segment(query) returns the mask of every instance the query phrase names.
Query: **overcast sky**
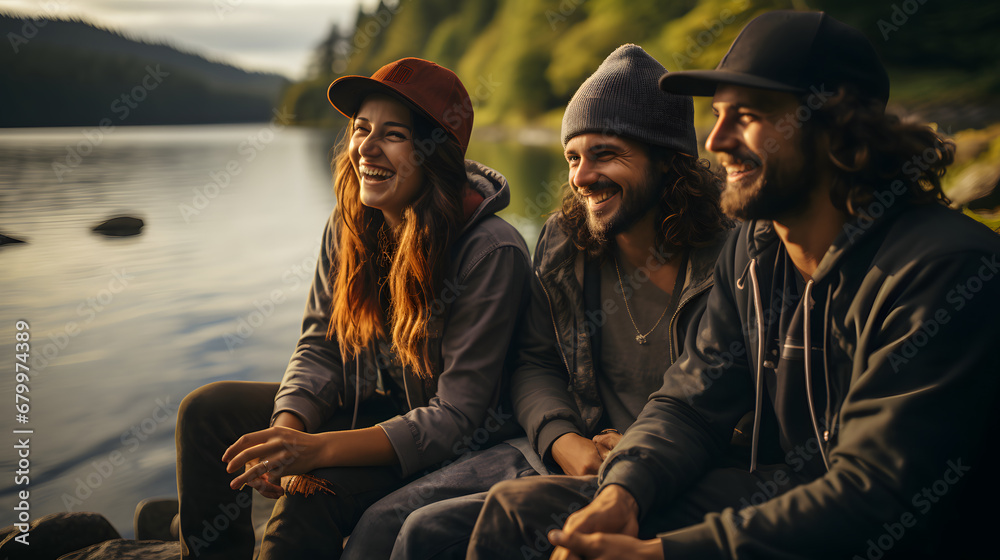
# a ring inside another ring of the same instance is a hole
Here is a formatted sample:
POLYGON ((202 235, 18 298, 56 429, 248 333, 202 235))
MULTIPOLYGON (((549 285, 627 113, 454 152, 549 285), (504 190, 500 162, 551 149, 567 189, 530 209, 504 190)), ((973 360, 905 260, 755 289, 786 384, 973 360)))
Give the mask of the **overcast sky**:
POLYGON ((368 6, 373 3, 368 0, 0 0, 0 10, 22 13, 67 16, 80 16, 91 22, 118 29, 150 41, 167 42, 182 49, 253 70, 276 72, 294 79, 301 78, 304 74, 310 52, 336 21, 345 29, 352 24, 358 3, 368 6))

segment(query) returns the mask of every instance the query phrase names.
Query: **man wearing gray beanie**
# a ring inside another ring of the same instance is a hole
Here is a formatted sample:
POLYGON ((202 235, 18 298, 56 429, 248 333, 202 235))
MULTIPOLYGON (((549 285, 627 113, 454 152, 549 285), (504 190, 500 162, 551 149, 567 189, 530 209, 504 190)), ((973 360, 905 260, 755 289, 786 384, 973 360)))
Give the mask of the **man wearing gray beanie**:
POLYGON ((677 357, 685 339, 693 335, 712 283, 712 270, 730 225, 719 208, 720 180, 698 159, 691 97, 662 93, 657 83, 665 68, 638 46, 629 44, 618 47, 580 87, 565 110, 561 136, 570 175, 561 208, 544 225, 534 254, 536 275, 530 307, 511 354, 516 363, 510 386, 515 416, 528 435, 482 451, 470 444, 471 457, 410 484, 369 509, 361 523, 395 524, 405 518, 391 558, 464 558, 470 535, 490 485, 503 480, 513 464, 517 479, 540 474, 593 475, 663 379, 663 372, 677 357))

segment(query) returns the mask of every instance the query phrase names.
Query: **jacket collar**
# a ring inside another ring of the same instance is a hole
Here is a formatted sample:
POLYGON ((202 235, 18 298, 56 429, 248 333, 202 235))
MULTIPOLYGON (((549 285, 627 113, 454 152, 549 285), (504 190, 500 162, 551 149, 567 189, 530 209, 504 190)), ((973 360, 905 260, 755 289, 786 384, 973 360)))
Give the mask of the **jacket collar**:
MULTIPOLYGON (((813 275, 813 284, 820 284, 834 271, 854 247, 864 244, 868 239, 881 233, 907 205, 899 204, 887 209, 877 217, 861 214, 850 217, 822 259, 813 275)), ((774 228, 771 220, 752 220, 744 230, 749 259, 752 260, 760 256, 781 242, 774 228)))
POLYGON ((461 233, 465 233, 477 223, 507 207, 510 202, 510 191, 508 183, 504 176, 495 170, 473 160, 465 160, 465 168, 468 181, 467 190, 463 198, 463 209, 465 213, 466 221, 461 233))

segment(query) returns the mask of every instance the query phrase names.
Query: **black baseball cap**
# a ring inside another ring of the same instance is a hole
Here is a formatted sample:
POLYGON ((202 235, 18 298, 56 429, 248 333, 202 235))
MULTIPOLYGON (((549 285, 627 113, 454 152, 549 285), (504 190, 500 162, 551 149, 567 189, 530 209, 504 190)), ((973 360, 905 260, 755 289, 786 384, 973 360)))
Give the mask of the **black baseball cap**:
POLYGON ((848 84, 854 85, 863 96, 879 100, 884 108, 889 96, 889 78, 870 41, 860 31, 837 20, 822 12, 786 11, 772 11, 754 18, 741 31, 715 70, 696 70, 672 72, 663 75, 659 81, 660 88, 671 93, 712 97, 718 84, 729 84, 795 93, 804 93, 823 87, 829 90, 848 84))

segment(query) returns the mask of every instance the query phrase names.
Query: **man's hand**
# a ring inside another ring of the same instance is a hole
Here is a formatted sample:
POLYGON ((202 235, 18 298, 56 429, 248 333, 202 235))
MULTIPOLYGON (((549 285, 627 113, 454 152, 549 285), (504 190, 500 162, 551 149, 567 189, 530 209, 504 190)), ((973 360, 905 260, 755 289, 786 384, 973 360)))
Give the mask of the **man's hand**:
POLYGON ((594 441, 571 432, 562 435, 553 442, 551 449, 551 456, 561 468, 565 474, 574 476, 591 475, 596 475, 603 460, 594 441))
POLYGON ((608 455, 621 440, 623 435, 615 430, 606 430, 593 438, 593 441, 599 453, 602 462, 606 459, 608 455))
MULTIPOLYGON (((585 534, 604 533, 618 534, 635 538, 638 533, 638 506, 634 498, 624 487, 617 485, 610 485, 600 492, 589 505, 569 516, 559 538, 572 539, 566 542, 583 542, 581 541, 571 541, 574 537, 585 534)), ((569 550, 558 545, 551 558, 555 560, 566 560, 574 558, 569 550)), ((587 541, 590 545, 595 543, 587 541)), ((606 535, 601 539, 607 539, 606 535)))
POLYGON ((647 560, 663 560, 663 551, 661 542, 657 539, 641 541, 633 537, 617 534, 602 533, 586 534, 579 533, 569 534, 559 530, 552 530, 548 536, 550 542, 558 547, 552 559, 564 558, 568 560, 632 560, 636 559, 647 560))

